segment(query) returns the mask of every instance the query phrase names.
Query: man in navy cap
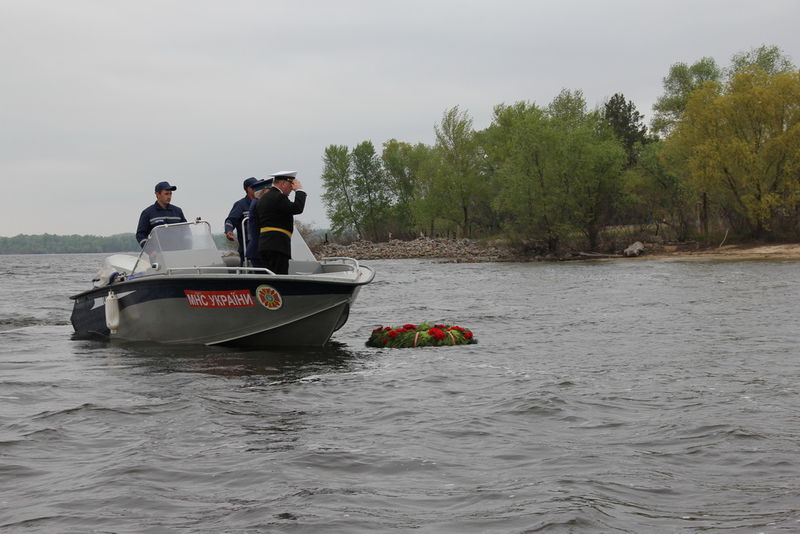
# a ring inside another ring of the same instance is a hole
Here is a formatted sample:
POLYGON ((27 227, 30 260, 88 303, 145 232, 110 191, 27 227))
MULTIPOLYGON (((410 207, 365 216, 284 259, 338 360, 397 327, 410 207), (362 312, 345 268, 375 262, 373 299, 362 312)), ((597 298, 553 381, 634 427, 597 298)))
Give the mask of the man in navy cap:
POLYGON ((142 248, 152 229, 157 226, 167 224, 172 224, 186 221, 181 208, 171 204, 172 192, 176 190, 176 186, 171 186, 167 181, 163 181, 156 184, 155 188, 156 202, 143 210, 140 216, 137 228, 136 239, 142 248))
POLYGON ((259 227, 257 218, 255 212, 257 204, 262 195, 273 185, 273 178, 269 178, 255 183, 252 187, 255 198, 250 202, 249 211, 251 215, 247 222, 247 226, 246 231, 248 236, 254 236, 247 241, 245 252, 245 259, 249 262, 249 266, 256 267, 265 267, 262 261, 259 252, 259 227))
POLYGON ((276 274, 288 274, 289 261, 291 257, 291 237, 294 227, 293 216, 303 212, 307 194, 302 189, 302 183, 296 179, 296 171, 284 171, 272 175, 274 179, 272 187, 264 194, 258 202, 255 211, 259 226, 259 253, 263 262, 264 266, 276 274), (288 196, 292 191, 296 191, 294 201, 290 201, 288 196))
POLYGON ((238 242, 237 246, 240 259, 240 265, 243 265, 245 257, 244 251, 245 241, 255 238, 247 232, 243 224, 244 219, 250 216, 250 205, 254 197, 253 185, 260 181, 253 176, 244 180, 243 186, 247 196, 235 202, 232 207, 229 214, 224 223, 226 238, 230 241, 235 241, 234 230, 236 231, 238 238, 238 242))

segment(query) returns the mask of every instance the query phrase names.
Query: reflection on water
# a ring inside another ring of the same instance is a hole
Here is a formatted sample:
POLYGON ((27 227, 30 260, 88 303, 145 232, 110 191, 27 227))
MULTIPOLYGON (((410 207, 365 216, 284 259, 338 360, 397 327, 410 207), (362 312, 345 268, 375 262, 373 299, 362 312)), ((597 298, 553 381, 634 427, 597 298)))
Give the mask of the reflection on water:
POLYGON ((140 368, 152 373, 199 373, 223 376, 245 376, 258 375, 279 377, 283 380, 295 380, 322 373, 350 370, 351 363, 356 359, 363 356, 365 351, 356 351, 344 343, 332 341, 323 347, 283 347, 272 350, 213 347, 198 345, 167 345, 142 342, 95 340, 73 340, 76 353, 102 353, 116 363, 140 368))

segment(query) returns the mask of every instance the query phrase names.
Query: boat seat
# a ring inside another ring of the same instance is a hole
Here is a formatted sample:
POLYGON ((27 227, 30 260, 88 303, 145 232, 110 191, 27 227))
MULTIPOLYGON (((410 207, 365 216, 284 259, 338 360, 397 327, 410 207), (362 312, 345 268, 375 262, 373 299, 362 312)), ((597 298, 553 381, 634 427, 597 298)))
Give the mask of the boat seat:
POLYGON ((316 274, 322 272, 322 269, 318 261, 293 260, 289 260, 289 274, 316 274))

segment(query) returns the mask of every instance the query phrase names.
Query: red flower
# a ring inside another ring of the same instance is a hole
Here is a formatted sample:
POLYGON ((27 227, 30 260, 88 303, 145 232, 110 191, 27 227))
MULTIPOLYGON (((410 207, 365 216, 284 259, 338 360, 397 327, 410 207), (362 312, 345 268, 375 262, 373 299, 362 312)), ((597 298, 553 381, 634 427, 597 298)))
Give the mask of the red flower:
POLYGON ((433 336, 435 340, 441 340, 445 338, 446 336, 445 332, 439 328, 435 327, 430 329, 429 328, 428 333, 432 336, 433 336))
POLYGON ((376 328, 371 332, 374 333, 378 332, 380 331, 384 329, 382 328, 384 327, 380 326, 376 328))
POLYGON ((473 334, 471 331, 467 331, 464 333, 464 337, 467 339, 471 339, 473 338, 473 334))
POLYGON ((396 330, 392 330, 388 334, 387 333, 388 337, 394 338, 398 337, 400 333, 396 330))
POLYGON ((444 329, 448 328, 448 325, 442 324, 438 324, 434 325, 434 327, 440 329, 444 329))
POLYGON ((455 330, 464 333, 465 331, 465 329, 459 326, 454 325, 450 327, 449 330, 455 330))
POLYGON ((389 331, 393 329, 392 328, 388 326, 386 328, 385 326, 383 330, 385 331, 389 331))
POLYGON ((407 324, 402 326, 407 330, 414 330, 418 327, 416 325, 412 324, 407 324))

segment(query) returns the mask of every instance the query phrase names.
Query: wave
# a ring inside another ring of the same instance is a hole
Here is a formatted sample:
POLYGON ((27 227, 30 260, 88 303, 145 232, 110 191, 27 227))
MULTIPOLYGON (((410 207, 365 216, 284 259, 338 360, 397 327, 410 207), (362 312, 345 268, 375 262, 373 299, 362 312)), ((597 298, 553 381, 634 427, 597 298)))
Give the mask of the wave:
POLYGON ((62 326, 71 324, 69 321, 63 318, 56 319, 27 316, 22 316, 4 317, 0 316, 0 331, 5 330, 35 326, 62 326))

